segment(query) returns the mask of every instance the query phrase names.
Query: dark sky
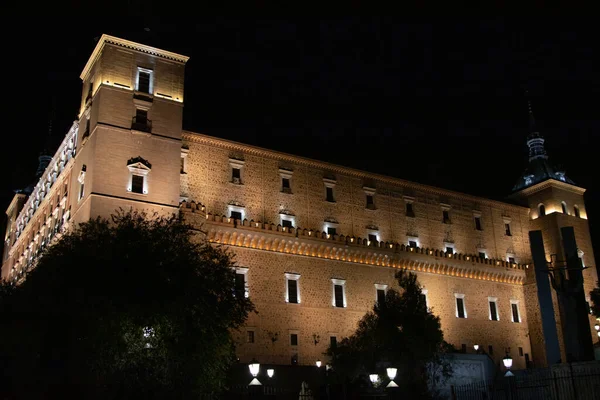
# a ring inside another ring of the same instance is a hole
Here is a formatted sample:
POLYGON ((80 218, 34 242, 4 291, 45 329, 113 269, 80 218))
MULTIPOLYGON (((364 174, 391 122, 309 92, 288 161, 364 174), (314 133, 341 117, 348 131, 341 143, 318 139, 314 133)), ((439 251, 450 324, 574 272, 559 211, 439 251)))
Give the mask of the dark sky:
POLYGON ((0 198, 4 210, 12 198, 12 190, 26 186, 36 170, 38 154, 47 140, 49 119, 53 121, 52 150, 59 144, 78 113, 81 90, 80 73, 102 32, 191 56, 186 68, 184 129, 482 196, 503 199, 510 191, 526 164, 527 107, 524 92, 528 87, 539 128, 545 138, 551 161, 564 165, 568 176, 587 189, 586 202, 598 256, 600 248, 600 208, 600 182, 597 165, 600 122, 597 109, 600 92, 597 28, 594 20, 508 22, 500 20, 463 23, 404 24, 384 19, 320 21, 316 20, 279 21, 191 20, 189 24, 126 19, 100 22, 78 20, 76 29, 71 18, 62 21, 55 18, 32 23, 23 37, 7 26, 0 28, 5 36, 18 38, 4 41, 4 57, 13 59, 4 80, 3 136, 11 145, 2 146, 2 179, 0 198))

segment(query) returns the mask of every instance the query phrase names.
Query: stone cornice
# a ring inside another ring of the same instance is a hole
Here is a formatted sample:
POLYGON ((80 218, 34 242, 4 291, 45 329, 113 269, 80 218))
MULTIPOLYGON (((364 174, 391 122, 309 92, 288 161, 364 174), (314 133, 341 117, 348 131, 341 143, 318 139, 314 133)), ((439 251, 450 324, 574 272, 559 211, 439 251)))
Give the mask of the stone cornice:
POLYGON ((80 78, 84 81, 92 66, 106 44, 114 45, 120 47, 159 57, 170 61, 185 64, 189 59, 189 57, 138 43, 108 35, 103 34, 87 62, 80 76, 80 78))
POLYGON ((514 193, 511 197, 525 197, 550 187, 556 187, 581 195, 585 193, 586 189, 564 182, 554 179, 548 179, 541 182, 514 193))
POLYGON ((492 207, 496 207, 512 209, 521 212, 528 211, 530 208, 517 205, 475 196, 412 182, 401 179, 358 170, 302 157, 227 140, 187 131, 182 131, 182 139, 193 142, 251 154, 257 156, 288 162, 313 168, 321 169, 363 179, 369 179, 441 196, 451 196, 462 200, 475 202, 479 204, 484 204, 492 207))
POLYGON ((317 237, 317 232, 313 235, 304 231, 287 230, 283 227, 276 228, 257 222, 235 222, 230 218, 223 218, 206 213, 205 208, 194 203, 183 203, 180 208, 185 221, 206 234, 209 242, 232 246, 303 256, 314 257, 376 266, 407 269, 415 271, 470 279, 483 280, 519 285, 525 284, 526 276, 526 266, 497 261, 476 262, 472 256, 457 255, 452 257, 440 252, 419 248, 412 248, 391 243, 379 246, 366 246, 360 243, 361 239, 355 240, 317 237))

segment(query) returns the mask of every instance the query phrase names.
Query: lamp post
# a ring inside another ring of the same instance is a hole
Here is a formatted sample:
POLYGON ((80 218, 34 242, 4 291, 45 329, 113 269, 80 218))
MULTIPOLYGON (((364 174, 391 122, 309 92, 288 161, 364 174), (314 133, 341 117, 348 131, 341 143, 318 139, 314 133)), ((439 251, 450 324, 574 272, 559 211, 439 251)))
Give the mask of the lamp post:
POLYGON ((504 366, 507 370, 505 377, 511 377, 515 375, 510 371, 511 366, 512 367, 513 360, 509 355, 507 351, 505 358, 504 356, 503 361, 504 366))
POLYGON ((475 352, 477 353, 479 349, 479 345, 478 344, 474 344, 473 349, 474 347, 475 352))
POLYGON ((273 378, 274 374, 274 369, 267 369, 267 374, 269 378, 273 378))
POLYGON ((375 387, 379 386, 377 384, 379 380, 379 378, 378 374, 371 374, 370 373, 369 378, 374 387, 375 387))
POLYGON ((322 364, 321 360, 317 360, 315 364, 316 364, 317 368, 320 368, 322 364))
POLYGON ((395 368, 387 368, 386 370, 388 377, 390 380, 389 385, 388 383, 387 388, 395 388, 399 386, 394 382, 394 378, 395 378, 397 373, 397 369, 395 368))
POLYGON ((248 384, 251 386, 258 386, 263 384, 257 379, 257 377, 260 369, 260 365, 257 360, 253 360, 249 365, 249 369, 251 374, 253 377, 252 381, 248 384))

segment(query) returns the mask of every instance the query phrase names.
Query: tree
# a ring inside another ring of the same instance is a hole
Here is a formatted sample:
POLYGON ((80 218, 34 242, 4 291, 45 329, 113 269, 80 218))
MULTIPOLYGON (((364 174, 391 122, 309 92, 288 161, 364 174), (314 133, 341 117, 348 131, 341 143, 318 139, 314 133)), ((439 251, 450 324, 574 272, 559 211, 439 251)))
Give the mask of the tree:
POLYGON ((0 378, 0 392, 5 389, 12 398, 48 398, 69 396, 83 398, 187 398, 200 393, 215 392, 222 388, 227 370, 234 359, 234 348, 230 331, 239 327, 254 309, 252 302, 235 291, 234 263, 230 254, 220 247, 212 246, 188 226, 175 218, 148 218, 146 214, 121 210, 109 221, 101 218, 81 224, 45 251, 35 268, 26 274, 26 278, 18 287, 3 283, 0 292, 0 361, 4 378, 0 378))
POLYGON ((381 376, 386 377, 385 368, 391 366, 398 368, 396 383, 405 388, 403 394, 413 393, 417 399, 427 396, 427 384, 431 382, 431 363, 441 366, 441 373, 447 377, 450 373, 449 365, 441 356, 450 346, 444 342, 439 318, 428 311, 425 298, 422 293, 415 274, 400 269, 395 276, 401 291, 391 288, 387 291, 384 302, 377 302, 372 311, 368 312, 359 322, 356 332, 348 338, 344 338, 335 348, 329 348, 328 353, 332 358, 333 367, 337 374, 352 382, 364 381, 366 375, 377 372, 381 376))
POLYGON ((600 318, 600 282, 597 282, 597 286, 590 292, 591 310, 593 315, 597 318, 600 318))

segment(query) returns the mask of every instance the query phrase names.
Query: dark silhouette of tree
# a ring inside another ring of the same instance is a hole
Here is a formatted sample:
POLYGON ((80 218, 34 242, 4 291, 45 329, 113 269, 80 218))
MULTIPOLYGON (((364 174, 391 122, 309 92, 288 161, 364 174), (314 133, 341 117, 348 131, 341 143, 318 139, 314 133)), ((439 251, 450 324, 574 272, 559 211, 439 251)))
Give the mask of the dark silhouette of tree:
POLYGON ((591 305, 590 305, 592 313, 596 318, 600 318, 600 283, 598 282, 597 281, 597 285, 590 293, 590 297, 591 305))
POLYGON ((433 386, 440 377, 448 377, 451 372, 450 365, 442 355, 452 351, 452 347, 444 341, 439 318, 429 311, 415 274, 401 270, 395 274, 400 290, 391 287, 386 293, 384 301, 376 303, 372 311, 368 312, 359 322, 356 332, 348 338, 344 338, 335 348, 329 348, 327 354, 332 357, 332 363, 336 376, 358 386, 370 386, 365 382, 369 374, 378 373, 381 378, 387 379, 386 367, 396 367, 398 371, 395 381, 401 387, 404 397, 414 393, 414 398, 427 398, 427 383, 433 386))
POLYGON ((35 269, 28 272, 24 281, 16 286, 5 283, 0 287, 0 363, 2 370, 0 385, 0 398, 84 398, 88 399, 143 398, 197 398, 196 394, 215 392, 223 387, 226 372, 235 358, 231 330, 240 326, 255 308, 250 300, 236 294, 234 286, 235 275, 233 257, 222 248, 210 245, 201 234, 175 218, 148 218, 145 214, 120 210, 111 220, 97 219, 81 224, 45 251, 35 269))

